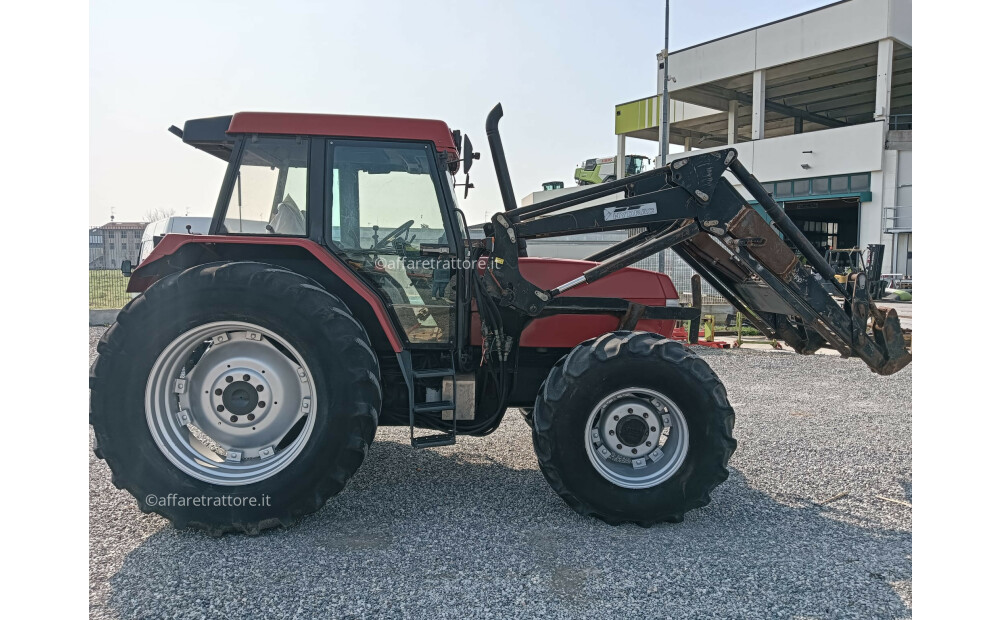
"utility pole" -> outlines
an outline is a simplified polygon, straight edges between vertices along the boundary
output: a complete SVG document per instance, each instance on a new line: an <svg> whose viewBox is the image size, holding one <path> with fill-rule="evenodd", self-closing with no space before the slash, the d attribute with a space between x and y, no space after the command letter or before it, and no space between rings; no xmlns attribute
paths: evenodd
<svg viewBox="0 0 1000 620"><path fill-rule="evenodd" d="M668 85L669 81L668 68L669 22L669 0L665 0L665 21L663 55L663 70L661 108L661 113L659 137L660 155L660 166L665 166L669 148L669 102Z"/></svg>

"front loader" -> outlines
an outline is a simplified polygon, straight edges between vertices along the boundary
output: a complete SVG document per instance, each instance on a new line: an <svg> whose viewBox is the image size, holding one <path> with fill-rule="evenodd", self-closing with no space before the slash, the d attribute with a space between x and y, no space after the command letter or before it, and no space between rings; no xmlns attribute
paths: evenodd
<svg viewBox="0 0 1000 620"><path fill-rule="evenodd" d="M496 430L508 408L521 408L529 421L541 473L571 508L613 524L673 522L708 502L710 492L728 476L734 414L720 380L704 361L670 336L676 321L691 321L695 340L701 308L682 305L668 276L628 266L669 247L763 333L807 354L826 346L862 360L878 374L891 374L910 362L897 317L874 306L862 272L843 283L728 148L682 157L661 168L525 207L517 207L498 127L503 112L499 105L488 116L486 129L504 207L486 226L486 240L471 239L454 190L460 169L467 176L475 158L469 139L439 121L334 115L252 113L193 120L170 130L185 143L228 162L209 235L166 235L132 275L128 289L137 294L102 338L91 374L91 415L97 454L108 462L115 484L179 527L255 533L313 512L346 485L372 444L377 426L408 426L414 448L451 445L458 435L482 436ZM622 229L641 231L584 261L528 257L526 240ZM768 224L732 186L726 172L740 182L773 220ZM590 200L618 195L610 202L588 207Z"/></svg>

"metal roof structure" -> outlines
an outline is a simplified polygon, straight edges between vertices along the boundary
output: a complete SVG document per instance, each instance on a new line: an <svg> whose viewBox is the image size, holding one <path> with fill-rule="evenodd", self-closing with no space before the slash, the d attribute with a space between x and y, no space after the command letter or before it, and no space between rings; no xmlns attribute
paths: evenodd
<svg viewBox="0 0 1000 620"><path fill-rule="evenodd" d="M820 129L870 122L875 107L878 43L872 43L768 69L765 102L765 134L770 138L794 133L796 121L802 124L799 133ZM752 74L749 73L669 92L672 99L720 110L726 109L730 100L738 100L737 129L738 141L749 140L751 128ZM727 145L728 112L714 114L671 122L671 141L681 143L689 137L697 148ZM894 48L890 116L912 114L912 48L897 44ZM650 139L658 139L657 131L653 129Z"/></svg>
<svg viewBox="0 0 1000 620"><path fill-rule="evenodd" d="M912 54L910 24L911 2L907 0L846 0L672 52L667 56L671 107L670 142L704 149L729 144L731 113L735 106L736 143L752 140L755 73L764 75L764 114L762 135L768 138L871 122L884 116L894 119L895 129L910 129L909 120L912 110ZM660 95L616 105L616 135L658 141ZM891 57L881 61L891 68L890 99L886 110L877 110L880 43L891 39Z"/></svg>

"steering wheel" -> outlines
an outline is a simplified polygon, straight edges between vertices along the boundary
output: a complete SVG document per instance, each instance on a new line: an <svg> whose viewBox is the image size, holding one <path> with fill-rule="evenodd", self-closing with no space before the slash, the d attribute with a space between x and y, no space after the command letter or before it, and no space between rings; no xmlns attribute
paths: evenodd
<svg viewBox="0 0 1000 620"><path fill-rule="evenodd" d="M390 247L393 241L397 238L406 234L415 222L413 220L409 220L386 235L371 249L376 250L381 250Z"/></svg>

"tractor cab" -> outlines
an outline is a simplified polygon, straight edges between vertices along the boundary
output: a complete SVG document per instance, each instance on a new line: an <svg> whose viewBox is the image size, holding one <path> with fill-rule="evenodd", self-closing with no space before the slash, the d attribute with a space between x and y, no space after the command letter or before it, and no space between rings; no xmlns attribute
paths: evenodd
<svg viewBox="0 0 1000 620"><path fill-rule="evenodd" d="M185 142L229 162L209 234L276 238L304 237L325 245L380 293L410 344L447 344L453 341L458 273L455 266L465 235L464 221L459 216L454 188L461 163L459 133L453 132L441 121L337 115L240 113L233 116L188 121L182 131L171 127ZM475 156L466 137L469 161Z"/></svg>
<svg viewBox="0 0 1000 620"><path fill-rule="evenodd" d="M650 158L646 156L636 155L628 155L626 157L625 176L633 176L642 173L646 167L646 162L650 161Z"/></svg>

